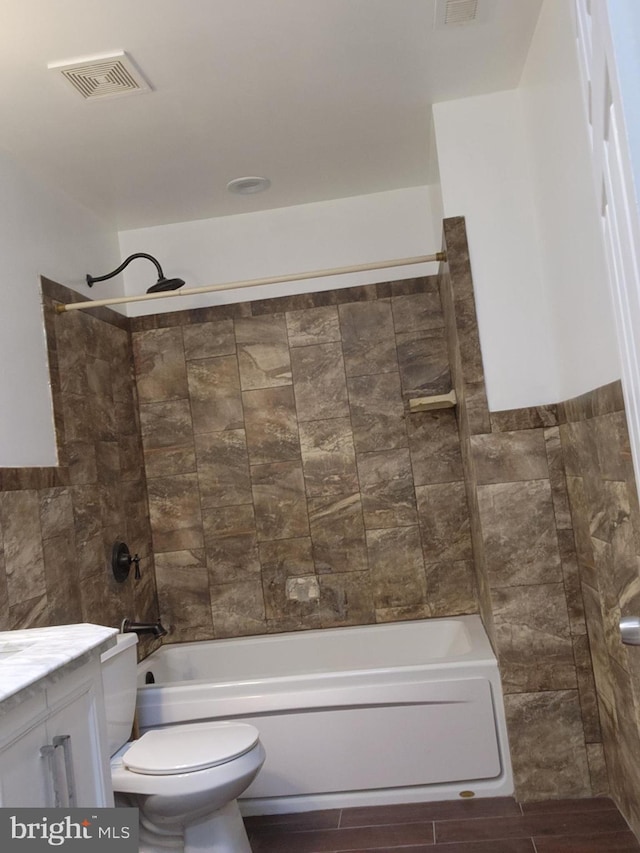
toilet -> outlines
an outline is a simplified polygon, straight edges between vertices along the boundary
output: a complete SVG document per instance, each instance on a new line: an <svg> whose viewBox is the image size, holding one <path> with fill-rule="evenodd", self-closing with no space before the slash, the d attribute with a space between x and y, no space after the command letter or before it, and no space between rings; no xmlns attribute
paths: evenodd
<svg viewBox="0 0 640 853"><path fill-rule="evenodd" d="M147 853L176 850L192 853L210 851L217 853L252 853L236 800L255 778L266 758L256 727L235 721L179 725L147 731L137 740L130 740L136 701L137 634L132 633L118 634L117 644L101 655L112 783L117 805L138 807L140 818L140 851Z"/></svg>

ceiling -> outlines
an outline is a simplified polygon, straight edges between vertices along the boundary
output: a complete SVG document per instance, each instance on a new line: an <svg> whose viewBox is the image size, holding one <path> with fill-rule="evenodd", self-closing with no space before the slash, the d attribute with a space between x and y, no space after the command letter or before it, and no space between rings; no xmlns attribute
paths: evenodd
<svg viewBox="0 0 640 853"><path fill-rule="evenodd" d="M0 146L35 175L57 186L122 230L286 206L420 185L430 182L430 104L514 87L518 82L542 0L479 0L479 19L471 24L435 28L436 0L66 0L3 0L0 15ZM152 86L151 93L85 102L48 64L112 52L125 49ZM246 175L264 175L272 181L271 190L257 195L235 196L225 190L230 179Z"/></svg>

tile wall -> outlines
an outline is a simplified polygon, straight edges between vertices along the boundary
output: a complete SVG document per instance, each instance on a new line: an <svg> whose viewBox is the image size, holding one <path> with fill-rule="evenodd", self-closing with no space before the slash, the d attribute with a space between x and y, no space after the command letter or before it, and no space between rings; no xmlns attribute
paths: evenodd
<svg viewBox="0 0 640 853"><path fill-rule="evenodd" d="M619 635L620 616L640 615L640 512L620 383L615 383L559 406L561 440L564 453L569 497L575 531L578 569L581 582L589 641L591 646L604 749L612 794L636 833L640 835L640 647L622 645Z"/></svg>
<svg viewBox="0 0 640 853"><path fill-rule="evenodd" d="M522 800L552 797L577 797L605 792L607 784L599 720L579 576L556 406L490 414L486 401L464 219L445 219L443 236L449 261L441 269L441 294L447 328L454 385L458 398L458 413L481 613L494 643L500 664L517 794Z"/></svg>
<svg viewBox="0 0 640 853"><path fill-rule="evenodd" d="M135 319L133 341L160 609L172 627L171 641L213 638L476 612L470 530L457 425L453 411L409 415L407 401L410 396L448 392L451 382L437 277Z"/></svg>
<svg viewBox="0 0 640 853"><path fill-rule="evenodd" d="M140 438L130 336L125 319L111 311L77 312L55 315L53 304L78 300L74 292L42 279L44 317L50 367L54 419L59 451L58 467L0 469L0 631L85 621L117 627L124 617L147 620L158 616L143 458ZM141 580L116 584L109 567L113 541L124 540L141 558Z"/></svg>

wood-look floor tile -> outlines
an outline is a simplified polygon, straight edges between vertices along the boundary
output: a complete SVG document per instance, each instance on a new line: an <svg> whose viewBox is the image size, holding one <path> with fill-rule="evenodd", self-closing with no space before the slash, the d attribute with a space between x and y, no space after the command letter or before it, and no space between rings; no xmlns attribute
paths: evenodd
<svg viewBox="0 0 640 853"><path fill-rule="evenodd" d="M537 853L623 853L640 850L640 846L635 837L630 831L622 831L613 833L605 833L589 836L551 837L541 838L536 836L534 840ZM447 848L443 846L443 853Z"/></svg>
<svg viewBox="0 0 640 853"><path fill-rule="evenodd" d="M323 829L333 829L338 828L341 814L341 809L327 809L308 812L250 816L244 817L245 826L248 832L257 831L272 831L285 829L289 832Z"/></svg>
<svg viewBox="0 0 640 853"><path fill-rule="evenodd" d="M536 802L522 803L521 807L523 814L544 813L550 813L554 812L561 813L591 812L605 810L618 810L613 800L607 797L591 797L593 798L548 800Z"/></svg>
<svg viewBox="0 0 640 853"><path fill-rule="evenodd" d="M493 818L481 818L471 821L457 820L436 822L436 839L438 843L465 841L530 837L535 836L568 836L587 833L589 834L626 831L627 826L623 818L617 811L606 810L590 813L527 814L521 817Z"/></svg>
<svg viewBox="0 0 640 853"><path fill-rule="evenodd" d="M433 846L433 823L428 822L399 825L321 830L305 832L292 832L285 830L255 831L249 835L253 853L338 853L354 853L365 850L378 851L387 848L404 848Z"/></svg>
<svg viewBox="0 0 640 853"><path fill-rule="evenodd" d="M461 820L473 818L521 816L520 807L512 797L502 798L480 798L473 800L459 800L419 803L412 803L384 806L347 808L343 810L339 827L365 826L422 821L449 820Z"/></svg>

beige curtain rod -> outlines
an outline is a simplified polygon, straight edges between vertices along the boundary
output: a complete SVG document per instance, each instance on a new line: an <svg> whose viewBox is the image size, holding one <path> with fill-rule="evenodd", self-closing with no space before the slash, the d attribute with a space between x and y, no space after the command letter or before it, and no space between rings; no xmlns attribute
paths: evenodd
<svg viewBox="0 0 640 853"><path fill-rule="evenodd" d="M423 263L446 261L446 256L444 252L438 252L431 255L419 256L380 262L334 268L267 278L238 281L203 287L153 293L147 293L135 296L124 296L56 305L55 309L57 313L101 307L125 303L190 296L203 293L288 282L366 271Z"/></svg>

